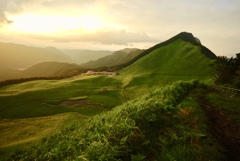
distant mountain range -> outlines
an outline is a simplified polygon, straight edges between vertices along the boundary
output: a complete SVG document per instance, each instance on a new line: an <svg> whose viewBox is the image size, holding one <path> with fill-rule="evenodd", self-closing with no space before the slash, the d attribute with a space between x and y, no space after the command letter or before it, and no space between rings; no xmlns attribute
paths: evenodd
<svg viewBox="0 0 240 161"><path fill-rule="evenodd" d="M48 61L65 62L71 62L71 61L68 56L67 56L57 49L52 47L42 48L27 46L15 44L5 43L0 43L0 69L24 69L31 66L39 63Z"/></svg>
<svg viewBox="0 0 240 161"><path fill-rule="evenodd" d="M69 49L62 50L63 53L69 57L72 63L80 64L85 63L89 61L93 61L106 56L109 55L110 55L115 51L101 50L84 50L70 49Z"/></svg>
<svg viewBox="0 0 240 161"><path fill-rule="evenodd" d="M96 60L102 57L109 55L113 53L113 51L104 51L80 50L64 50L62 51L53 47L48 47L44 48L28 46L16 44L8 43L1 43L0 41L0 69L25 69L36 64L44 62L57 62L74 63L79 64L87 62L91 60Z"/></svg>

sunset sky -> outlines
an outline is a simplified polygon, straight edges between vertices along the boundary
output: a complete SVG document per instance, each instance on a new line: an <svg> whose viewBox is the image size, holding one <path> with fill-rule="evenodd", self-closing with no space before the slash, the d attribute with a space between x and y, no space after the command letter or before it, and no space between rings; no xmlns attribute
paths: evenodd
<svg viewBox="0 0 240 161"><path fill-rule="evenodd" d="M9 42L28 45L45 47L52 46L62 49L70 48L77 49L93 49L118 50L127 47L148 48L169 38L183 31L191 32L200 39L202 43L217 55L233 56L240 51L240 0L0 0L0 42Z"/></svg>

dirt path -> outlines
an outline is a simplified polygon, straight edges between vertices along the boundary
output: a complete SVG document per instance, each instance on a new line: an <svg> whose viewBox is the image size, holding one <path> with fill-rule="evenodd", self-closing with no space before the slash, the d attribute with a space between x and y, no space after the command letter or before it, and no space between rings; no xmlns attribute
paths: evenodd
<svg viewBox="0 0 240 161"><path fill-rule="evenodd" d="M224 149L223 153L227 158L228 161L240 161L240 127L234 123L232 119L231 118L227 116L227 114L220 110L213 107L210 103L206 101L206 100L203 95L199 100L200 105L204 111L208 119L208 123L210 132L219 142Z"/></svg>

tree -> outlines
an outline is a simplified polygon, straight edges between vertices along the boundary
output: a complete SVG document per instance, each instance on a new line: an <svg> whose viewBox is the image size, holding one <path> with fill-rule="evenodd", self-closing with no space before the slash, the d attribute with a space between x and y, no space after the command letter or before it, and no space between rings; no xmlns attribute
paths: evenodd
<svg viewBox="0 0 240 161"><path fill-rule="evenodd" d="M213 79L216 84L232 84L234 82L235 72L235 59L231 57L230 59L224 56L218 56L217 59L213 65L213 71L212 75Z"/></svg>
<svg viewBox="0 0 240 161"><path fill-rule="evenodd" d="M236 55L236 60L235 58L236 62L236 74L234 82L234 85L239 88L240 88L240 53L239 53L237 54Z"/></svg>

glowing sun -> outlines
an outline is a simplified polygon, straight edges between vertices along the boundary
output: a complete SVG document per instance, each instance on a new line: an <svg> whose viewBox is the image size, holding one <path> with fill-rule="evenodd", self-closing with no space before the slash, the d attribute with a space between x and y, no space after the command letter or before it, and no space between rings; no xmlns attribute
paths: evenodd
<svg viewBox="0 0 240 161"><path fill-rule="evenodd" d="M45 15L29 14L25 14L23 15L19 15L12 17L10 18L12 19L14 23L8 26L8 29L18 32L27 33L48 34L54 34L62 32L67 32L73 30L78 30L78 32L83 32L83 33L96 31L106 27L106 25L99 17L88 15L76 17L72 16L56 15Z"/></svg>

